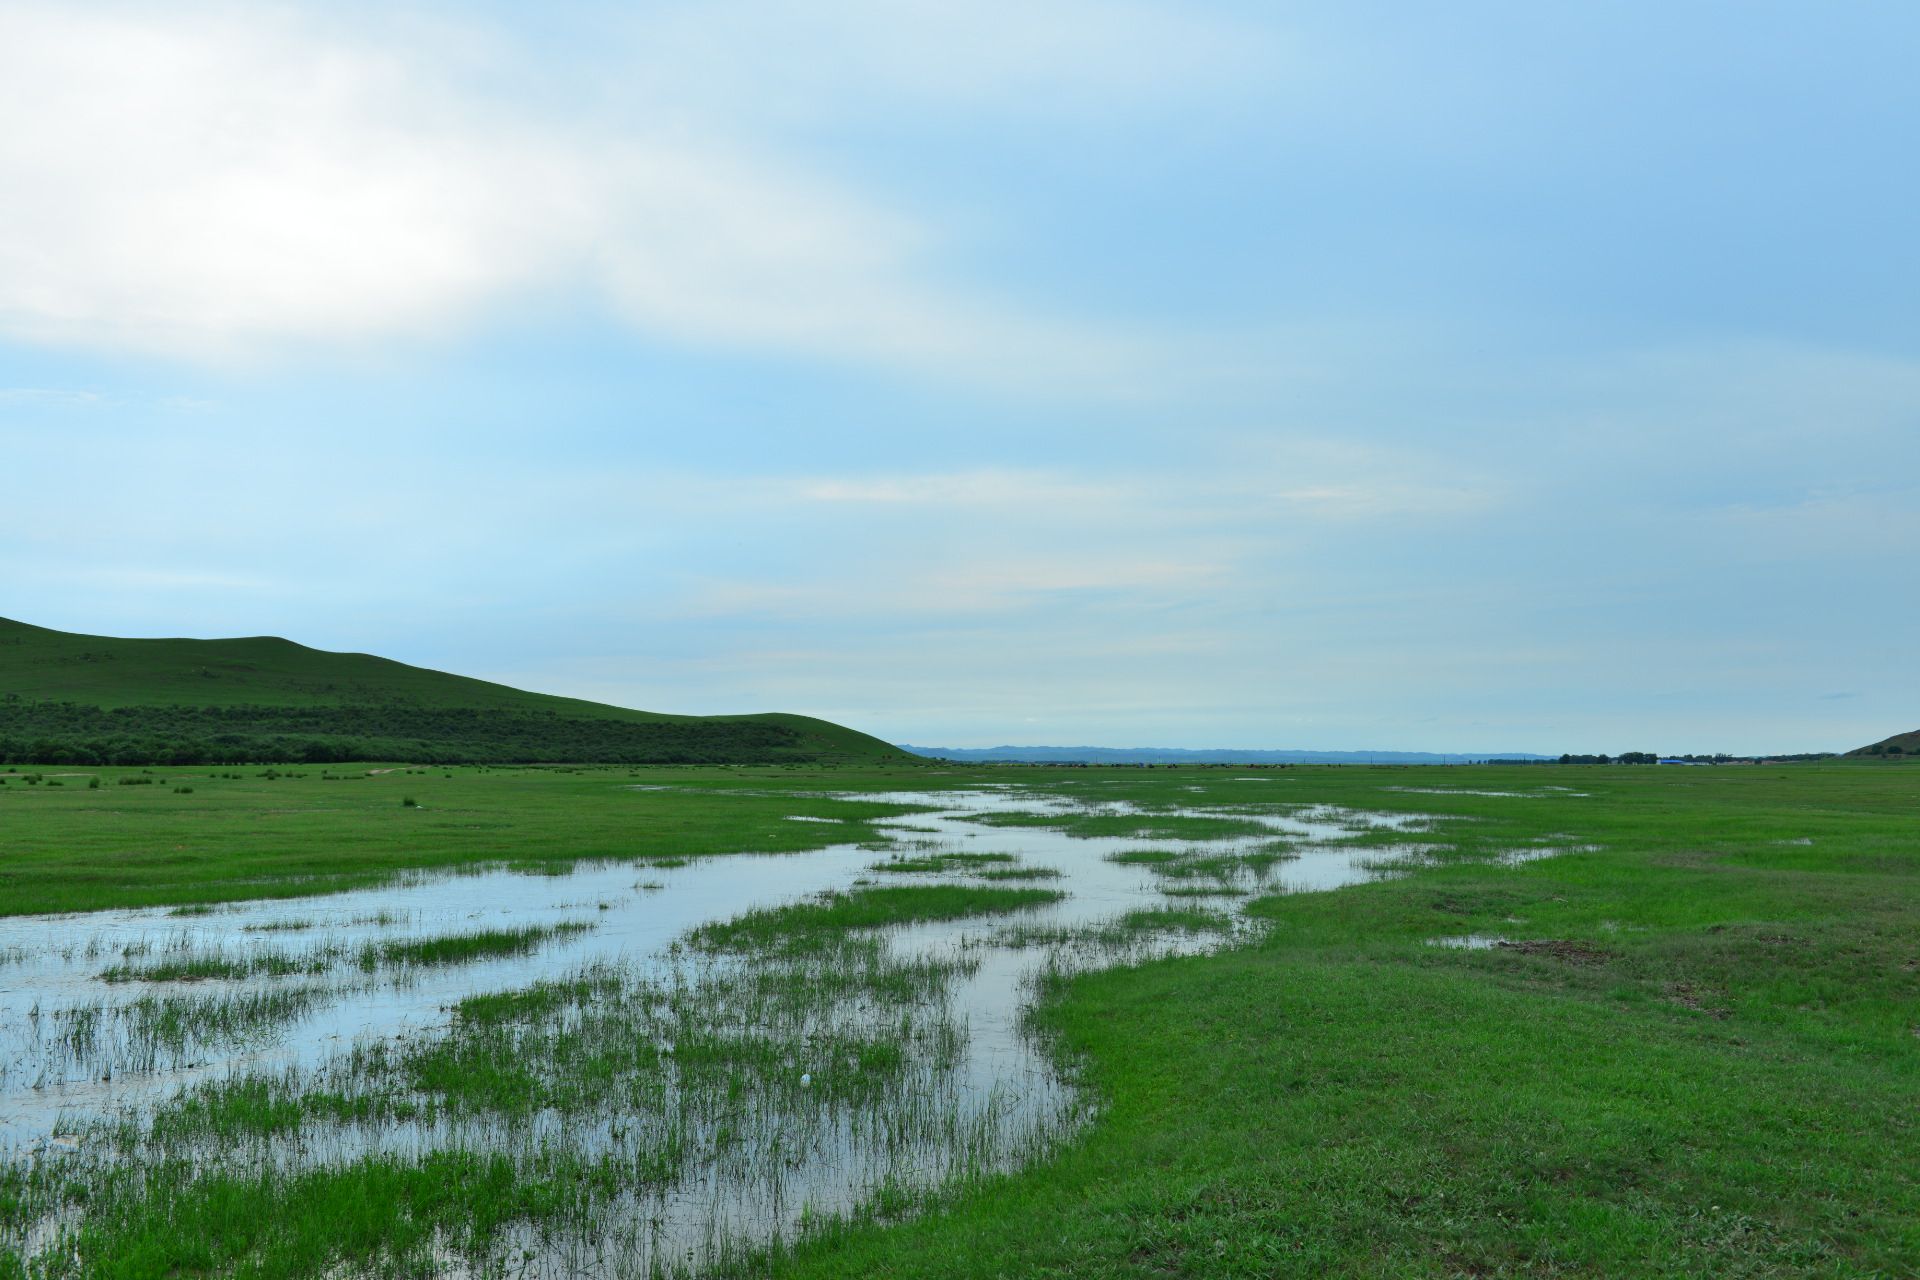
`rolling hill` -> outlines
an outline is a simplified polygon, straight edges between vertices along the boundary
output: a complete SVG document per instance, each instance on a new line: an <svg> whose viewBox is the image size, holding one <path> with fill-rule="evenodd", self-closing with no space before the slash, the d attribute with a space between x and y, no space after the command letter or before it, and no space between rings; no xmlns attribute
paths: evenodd
<svg viewBox="0 0 1920 1280"><path fill-rule="evenodd" d="M173 764L383 759L441 763L468 762L754 763L902 757L902 753L880 740L828 721L786 714L697 717L654 713L553 696L412 666L368 654L326 652L274 637L226 639L126 639L66 633L0 618L0 763Z"/></svg>
<svg viewBox="0 0 1920 1280"><path fill-rule="evenodd" d="M1920 729L1897 734L1847 753L1848 757L1883 757L1920 759Z"/></svg>

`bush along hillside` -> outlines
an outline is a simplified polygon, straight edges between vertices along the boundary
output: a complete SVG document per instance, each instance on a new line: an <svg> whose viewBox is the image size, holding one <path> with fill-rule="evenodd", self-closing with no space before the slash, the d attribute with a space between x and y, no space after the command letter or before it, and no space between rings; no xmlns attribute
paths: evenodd
<svg viewBox="0 0 1920 1280"><path fill-rule="evenodd" d="M73 703L0 702L0 763L106 765L322 762L385 759L438 763L706 763L807 761L820 757L819 744L791 727L749 720L632 722L489 709L400 707L146 707L103 709Z"/></svg>
<svg viewBox="0 0 1920 1280"><path fill-rule="evenodd" d="M771 763L895 757L901 753L882 741L827 721L782 714L704 717L664 715L533 693L360 654L327 653L275 638L231 640L133 640L68 634L0 620L0 763L106 765L330 762L360 759L410 760L426 763Z"/></svg>

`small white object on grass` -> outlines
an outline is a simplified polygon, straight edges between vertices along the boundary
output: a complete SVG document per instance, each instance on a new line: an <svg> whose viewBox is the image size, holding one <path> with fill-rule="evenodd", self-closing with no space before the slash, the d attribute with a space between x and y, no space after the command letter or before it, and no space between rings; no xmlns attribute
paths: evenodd
<svg viewBox="0 0 1920 1280"><path fill-rule="evenodd" d="M803 1072L800 1078L800 1083L804 1086L810 1086L811 1082L811 1074Z"/></svg>

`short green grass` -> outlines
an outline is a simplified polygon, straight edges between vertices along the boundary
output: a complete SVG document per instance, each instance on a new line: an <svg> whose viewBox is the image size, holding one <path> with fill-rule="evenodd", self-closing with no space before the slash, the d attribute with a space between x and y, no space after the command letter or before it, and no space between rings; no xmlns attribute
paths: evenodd
<svg viewBox="0 0 1920 1280"><path fill-rule="evenodd" d="M407 872L490 863L566 867L581 859L629 859L676 867L692 856L743 851L786 852L881 838L871 819L904 813L904 808L787 791L784 782L833 776L815 770L650 768L457 768L410 772L389 766L336 767L331 779L318 770L247 770L237 778L206 769L87 770L76 777L158 777L196 785L190 797L159 787L0 788L0 915L312 895L375 885ZM786 821L795 814L840 819L833 824ZM401 807L405 796L417 798L418 808Z"/></svg>

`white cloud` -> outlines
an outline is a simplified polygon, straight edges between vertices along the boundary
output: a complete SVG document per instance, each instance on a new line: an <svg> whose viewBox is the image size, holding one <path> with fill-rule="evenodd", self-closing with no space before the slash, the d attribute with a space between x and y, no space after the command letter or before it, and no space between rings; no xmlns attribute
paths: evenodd
<svg viewBox="0 0 1920 1280"><path fill-rule="evenodd" d="M1491 478L1455 463L1408 452L1292 436L1282 440L1254 442L1223 460L1210 458L1198 468L1089 476L1011 468L806 478L793 482L802 498L818 503L908 507L919 513L1005 507L1039 522L1098 524L1119 521L1136 527L1143 519L1159 526L1262 521L1360 521L1462 515L1485 510L1499 498Z"/></svg>
<svg viewBox="0 0 1920 1280"><path fill-rule="evenodd" d="M518 94L481 91L475 82L530 73L481 39L437 39L399 25L356 39L290 10L262 6L86 7L28 3L0 6L0 337L208 359L254 358L300 342L359 343L438 335L537 294L602 299L638 328L675 341L752 347L926 369L985 381L1100 384L1130 379L1147 358L1142 343L929 282L939 230L789 161L682 104L605 109L591 90L537 112ZM913 26L889 19L890 41ZM645 78L646 62L617 70Z"/></svg>
<svg viewBox="0 0 1920 1280"><path fill-rule="evenodd" d="M439 324L498 291L534 277L555 248L550 229L564 210L537 149L510 135L493 138L401 57L332 41L283 14L208 9L172 19L148 18L130 9L20 6L0 12L0 271L0 328L15 338L202 355L226 354L289 338L358 337Z"/></svg>

